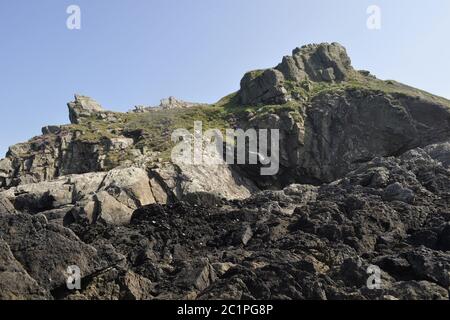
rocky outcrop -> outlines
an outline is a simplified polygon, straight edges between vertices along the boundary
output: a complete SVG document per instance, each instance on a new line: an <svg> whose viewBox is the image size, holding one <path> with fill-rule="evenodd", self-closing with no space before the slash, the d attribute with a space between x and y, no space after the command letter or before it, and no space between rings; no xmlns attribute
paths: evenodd
<svg viewBox="0 0 450 320"><path fill-rule="evenodd" d="M403 95L395 95L355 88L318 94L310 103L300 105L296 111L275 110L275 112L253 117L240 123L243 128L272 129L280 129L280 172L276 177L265 181L258 177L258 172L252 174L260 187L277 184L282 187L296 182L317 184L334 181L362 164L378 156L397 156L413 148L429 146L427 150L437 159L441 158L445 162L448 157L448 144L439 144L439 147L430 145L450 139L450 108L438 103L422 98L416 98Z"/></svg>
<svg viewBox="0 0 450 320"><path fill-rule="evenodd" d="M168 190L169 197L178 200L206 201L213 201L218 198L237 199L243 199L247 198L258 189L252 181L244 177L224 163L215 165L210 165L206 164L200 165L193 165L180 163L177 165L167 164L154 169L151 172L158 181L161 181L163 186Z"/></svg>
<svg viewBox="0 0 450 320"><path fill-rule="evenodd" d="M162 109L178 109L189 108L197 106L203 106L206 104L195 103L183 101L172 96L166 99L162 99L159 107Z"/></svg>
<svg viewBox="0 0 450 320"><path fill-rule="evenodd" d="M114 224L125 224L129 223L132 213L137 209L147 205L157 203L164 204L168 202L180 200L188 200L196 202L209 201L215 201L222 198L235 199L243 199L249 197L257 189L251 182L237 175L226 164L215 166L196 166L186 165L182 166L168 165L146 171L138 167L117 168L107 172L102 172L63 176L54 180L29 184L23 184L9 189L0 193L0 210L7 212L26 212L34 214L41 213L51 220L56 220L62 223L86 218L91 224L101 220Z"/></svg>
<svg viewBox="0 0 450 320"><path fill-rule="evenodd" d="M75 95L75 101L68 103L69 112L69 116L71 123L76 124L80 123L82 120L82 118L86 118L97 115L97 114L105 111L100 104L91 98L86 96Z"/></svg>
<svg viewBox="0 0 450 320"><path fill-rule="evenodd" d="M255 71L245 74L241 82L241 89L239 93L240 102L243 104L255 104L259 103L276 104L282 104L287 102L291 99L286 88L284 86L285 77L281 71L274 69L269 69L262 71Z"/></svg>
<svg viewBox="0 0 450 320"><path fill-rule="evenodd" d="M301 83L307 86L309 82L338 82L346 80L355 72L351 65L351 61L347 54L346 49L338 43L323 43L316 45L309 45L293 50L292 55L284 57L282 62L275 68L262 71L253 71L246 74L241 81L241 88L239 92L239 100L243 105L260 103L267 104L282 104L288 102L293 98L287 90L289 81Z"/></svg>
<svg viewBox="0 0 450 320"><path fill-rule="evenodd" d="M450 101L397 83L378 80L367 72L354 70L344 48L337 43L305 46L296 50L275 68L247 73L243 78L240 91L213 106L188 103L172 98L162 101L159 107L126 113L108 112L91 98L77 95L69 105L71 125L43 127L43 135L10 147L6 159L0 160L0 299L392 299L449 299L450 245L449 193L450 187ZM279 172L272 176L260 176L261 164L228 164L216 153L203 152L201 165L177 161L171 156L171 133L180 126L189 128L200 119L207 128L279 129ZM65 286L67 267L75 265L81 269L83 285L80 290L70 290ZM368 285L371 270L380 270L377 289ZM234 145L223 145L228 155L235 151Z"/></svg>
<svg viewBox="0 0 450 320"><path fill-rule="evenodd" d="M241 198L247 196L254 190L252 183L261 188L281 188L293 183L319 184L336 180L363 163L380 156L397 156L415 147L423 147L450 140L450 103L446 100L397 83L378 80L366 72L358 72L354 70L345 49L337 43L328 44L324 43L295 49L292 56L286 57L276 68L250 72L244 76L241 89L235 98L238 108L250 105L262 105L245 114L237 113L224 119L235 128L280 129L280 171L275 177L261 177L259 168L244 166L229 168L224 165L222 169L193 166L164 169L171 172L168 179L182 181L182 176L188 176L187 183L181 182L181 187L171 183L168 187L179 200L180 194L216 190L220 196ZM194 122L202 113L191 112L193 106L206 109L210 106L183 102L172 97L163 101L153 114L145 115L143 123L135 113L133 120L139 125L129 126L130 115L105 111L93 99L77 95L74 102L68 103L73 126L45 127L44 135L11 147L5 159L0 161L0 188L9 188L19 185L51 180L66 175L110 170L119 166L158 167L170 168L173 164L166 158L169 151L165 150L165 161L161 161L161 152L152 141L156 138L146 127L147 122L160 127L170 127L175 109ZM220 184L215 178L205 180L201 177L226 177L227 182L217 189ZM169 141L171 132L168 128L160 132ZM436 157L446 152L442 150L430 150ZM270 109L264 104L274 104ZM160 117L160 122L151 122ZM162 197L172 197L168 194Z"/></svg>

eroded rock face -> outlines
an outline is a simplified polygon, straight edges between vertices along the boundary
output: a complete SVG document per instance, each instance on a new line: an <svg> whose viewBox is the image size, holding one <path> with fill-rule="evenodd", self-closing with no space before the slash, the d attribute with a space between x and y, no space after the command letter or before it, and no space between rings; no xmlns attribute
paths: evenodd
<svg viewBox="0 0 450 320"><path fill-rule="evenodd" d="M7 188L23 184L35 183L44 181L53 180L63 175L87 173L94 171L104 171L106 168L102 159L108 149L108 145L107 141L89 142L76 139L77 133L66 129L57 133L46 134L42 136L36 137L25 143L20 143L10 147L6 158L0 162L0 188Z"/></svg>
<svg viewBox="0 0 450 320"><path fill-rule="evenodd" d="M254 104L258 103L279 104L283 104L290 100L288 93L284 86L284 76L281 71L274 69L270 69L260 72L250 72L245 75L241 81L240 100L242 104Z"/></svg>
<svg viewBox="0 0 450 320"><path fill-rule="evenodd" d="M253 118L241 125L245 128L268 129L280 129L280 172L275 178L265 182L262 177L254 176L258 186L277 185L283 187L289 184L298 182L319 184L336 180L373 158L381 156L397 156L416 147L425 147L432 156L448 165L448 143L439 143L450 139L450 110L439 104L418 98L390 95L359 89L350 89L337 92L319 94L309 103L301 107L299 112L282 111ZM423 116L422 112L427 112L427 117ZM255 172L252 176L259 174Z"/></svg>

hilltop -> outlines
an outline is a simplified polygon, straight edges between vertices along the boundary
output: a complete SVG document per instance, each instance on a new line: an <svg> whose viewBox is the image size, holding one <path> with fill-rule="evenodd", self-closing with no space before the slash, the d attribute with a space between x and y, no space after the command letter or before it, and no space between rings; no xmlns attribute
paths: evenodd
<svg viewBox="0 0 450 320"><path fill-rule="evenodd" d="M10 147L5 159L0 160L0 268L0 298L93 299L212 299L448 299L450 263L449 189L450 185L450 101L392 80L379 80L368 71L354 69L345 48L337 43L321 43L296 48L275 67L247 72L242 78L239 91L228 95L214 104L191 103L171 97L163 100L159 106L137 106L129 113L112 112L90 97L78 95L68 105L70 124L44 126L41 135ZM201 121L204 129L278 129L280 134L279 172L272 176L260 176L261 163L256 165L222 163L216 166L173 163L170 155L174 145L170 135L177 129L193 130L195 121ZM84 286L76 292L66 291L64 281L66 267L75 264L82 269ZM382 269L383 289L369 290L366 285L367 269L372 264Z"/></svg>

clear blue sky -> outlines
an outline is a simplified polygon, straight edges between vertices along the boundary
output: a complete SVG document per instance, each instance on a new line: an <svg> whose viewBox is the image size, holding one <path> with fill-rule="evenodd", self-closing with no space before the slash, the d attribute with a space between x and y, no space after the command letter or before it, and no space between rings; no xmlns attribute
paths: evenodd
<svg viewBox="0 0 450 320"><path fill-rule="evenodd" d="M67 102L77 93L91 96L111 110L124 111L138 104L157 104L161 98L173 95L186 100L210 103L238 89L241 76L248 70L274 66L296 46L316 42L339 42L346 46L356 68L366 69L383 79L395 79L445 97L450 98L450 1L446 0L261 0L110 0L0 0L0 104L1 112L0 135L0 154L5 153L9 145L26 140L39 133L42 126L49 124L63 124L68 122ZM80 5L82 15L82 30L68 30L66 26L66 8L72 4ZM382 10L382 29L378 31L367 30L367 6L376 3Z"/></svg>

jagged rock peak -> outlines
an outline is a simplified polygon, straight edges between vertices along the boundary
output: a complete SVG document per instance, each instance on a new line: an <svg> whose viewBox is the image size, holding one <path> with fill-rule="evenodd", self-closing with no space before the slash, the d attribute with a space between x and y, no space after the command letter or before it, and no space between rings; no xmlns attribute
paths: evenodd
<svg viewBox="0 0 450 320"><path fill-rule="evenodd" d="M81 95L75 94L75 100L68 103L69 112L69 116L71 123L76 124L80 123L80 118L84 117L88 117L93 114L105 111L101 105L93 99L89 97Z"/></svg>
<svg viewBox="0 0 450 320"><path fill-rule="evenodd" d="M338 82L347 80L354 72L351 61L344 47L337 43L320 43L307 45L294 49L291 56L285 56L280 64L274 68L264 70L252 71L245 74L241 82L241 89L239 93L240 102L244 104L271 103L283 104L291 99L286 88L286 82L290 82L301 83L310 81L315 82Z"/></svg>
<svg viewBox="0 0 450 320"><path fill-rule="evenodd" d="M308 79L317 82L323 81L328 82L345 80L352 71L351 60L347 54L346 49L338 43L323 43L319 44L312 44L303 46L293 50L292 56L287 56L283 58L283 62L277 67L285 76L287 80L300 81Z"/></svg>

